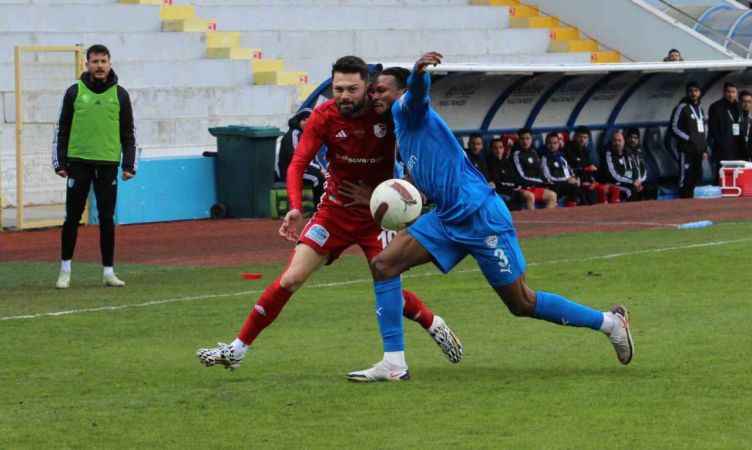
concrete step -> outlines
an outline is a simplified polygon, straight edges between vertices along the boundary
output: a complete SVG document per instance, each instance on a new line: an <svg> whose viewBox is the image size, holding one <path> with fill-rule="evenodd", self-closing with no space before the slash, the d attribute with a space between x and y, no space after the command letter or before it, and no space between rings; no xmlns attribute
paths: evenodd
<svg viewBox="0 0 752 450"><path fill-rule="evenodd" d="M203 59L197 60L162 62L114 62L113 67L120 79L121 84L128 89L149 88L218 87L249 85L254 82L248 61ZM66 64L52 63L48 64L33 64L26 66L23 78L23 89L28 90L63 90L73 83L73 64ZM12 63L0 64L0 92L14 91L14 72Z"/></svg>
<svg viewBox="0 0 752 450"><path fill-rule="evenodd" d="M328 6L303 6L295 8L294 15L288 7L280 6L200 6L195 9L199 17L214 18L217 22L217 29L221 31L259 31L264 30L279 31L344 30L409 30L432 29L454 30L469 29L498 29L507 27L509 15L507 8L454 6L404 6L396 13L394 7L344 6L337 8L335 15Z"/></svg>
<svg viewBox="0 0 752 450"><path fill-rule="evenodd" d="M189 60L203 58L206 52L206 38L204 33L188 33L184 34L155 32L121 33L45 33L17 32L15 33L0 33L0 63L13 62L13 50L16 45L73 45L80 44L85 48L94 44L103 44L110 49L114 63L133 61L162 61ZM36 61L53 62L67 62L71 60L70 54L52 53L39 53L32 59Z"/></svg>

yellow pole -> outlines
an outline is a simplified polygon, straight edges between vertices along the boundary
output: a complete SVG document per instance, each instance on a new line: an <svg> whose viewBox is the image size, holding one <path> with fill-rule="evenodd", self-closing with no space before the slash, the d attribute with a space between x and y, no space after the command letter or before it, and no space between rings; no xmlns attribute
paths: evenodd
<svg viewBox="0 0 752 450"><path fill-rule="evenodd" d="M16 152L16 201L17 205L16 212L16 228L20 230L23 229L23 215L24 217L23 204L24 172L22 153L22 136L23 124L22 97L21 92L22 88L21 67L22 48L16 45L15 50L15 98L16 106L15 110Z"/></svg>

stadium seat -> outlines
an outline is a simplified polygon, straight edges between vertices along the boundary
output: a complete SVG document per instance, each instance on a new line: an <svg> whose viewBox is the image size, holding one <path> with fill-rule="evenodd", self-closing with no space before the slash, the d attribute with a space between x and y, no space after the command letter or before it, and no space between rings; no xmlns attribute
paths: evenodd
<svg viewBox="0 0 752 450"><path fill-rule="evenodd" d="M644 136L643 143L643 147L645 151L649 174L654 173L654 181L658 186L658 199L665 199L676 198L678 193L679 163L672 150L666 147L665 142L661 128L655 127L646 130Z"/></svg>

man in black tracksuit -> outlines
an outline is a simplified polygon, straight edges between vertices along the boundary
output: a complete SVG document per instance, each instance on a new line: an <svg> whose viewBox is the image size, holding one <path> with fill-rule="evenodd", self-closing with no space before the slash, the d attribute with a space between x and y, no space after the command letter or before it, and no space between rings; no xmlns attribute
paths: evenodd
<svg viewBox="0 0 752 450"><path fill-rule="evenodd" d="M61 270L56 284L56 288L68 288L70 283L71 263L76 243L78 226L82 216L91 185L93 184L98 210L100 229L100 246L103 268L103 282L104 286L121 287L126 284L115 275L113 267L115 235L114 218L117 189L117 173L122 154L123 181L127 181L135 176L136 155L132 107L127 91L118 85L118 79L111 67L110 54L107 48L101 45L94 45L87 50L86 72L82 74L81 79L66 91L61 110L52 161L55 172L60 176L67 179L66 204L66 216L61 235Z"/></svg>
<svg viewBox="0 0 752 450"><path fill-rule="evenodd" d="M559 134L551 132L546 137L546 150L541 160L541 165L544 176L558 196L565 199L565 206L569 207L576 206L579 200L580 181L572 172L566 159L561 151L561 144Z"/></svg>
<svg viewBox="0 0 752 450"><path fill-rule="evenodd" d="M621 131L616 131L613 135L604 157L607 170L607 175L610 183L618 187L621 191L623 199L630 200L639 200L642 189L641 183L636 178L636 171L633 165L633 160L627 153L624 133Z"/></svg>
<svg viewBox="0 0 752 450"><path fill-rule="evenodd" d="M523 189L533 194L535 203L544 203L546 208L553 208L557 206L557 194L551 189L544 177L539 156L532 144L533 142L532 133L530 129L525 128L518 130L518 141L517 145L513 150L512 158L514 163L517 174Z"/></svg>
<svg viewBox="0 0 752 450"><path fill-rule="evenodd" d="M598 184L595 178L598 168L592 161L589 152L589 145L591 134L589 128L582 126L577 126L574 131L574 139L567 143L563 151L564 156L569 166L573 173L580 181L580 199L582 204L591 205L598 203Z"/></svg>
<svg viewBox="0 0 752 450"><path fill-rule="evenodd" d="M511 157L511 150L505 147L502 138L494 138L491 143L491 154L487 165L489 173L489 177L497 194L502 197L505 202L511 210L516 210L522 207L529 209L535 209L535 199L533 194L522 187Z"/></svg>
<svg viewBox="0 0 752 450"><path fill-rule="evenodd" d="M648 173L647 164L641 146L641 140L639 130L635 128L626 129L625 138L626 136L625 152L630 161L630 164L633 171L633 181L634 190L631 200L651 200L657 198L657 187L647 183Z"/></svg>
<svg viewBox="0 0 752 450"><path fill-rule="evenodd" d="M727 82L724 85L724 94L722 98L712 104L708 111L708 137L711 144L713 162L716 167L720 167L720 161L730 161L740 159L741 153L739 145L739 138L741 135L741 113L740 106L737 100L737 88L733 83Z"/></svg>
<svg viewBox="0 0 752 450"><path fill-rule="evenodd" d="M487 155L486 155L484 142L482 136L475 134L470 136L467 149L465 150L469 160L483 176L488 181L492 181L490 178L487 163Z"/></svg>
<svg viewBox="0 0 752 450"><path fill-rule="evenodd" d="M702 178L702 161L707 158L705 114L700 103L701 95L701 90L698 84L691 81L686 88L687 96L677 105L672 113L671 131L676 140L677 149L679 152L681 173L680 178L680 197L685 198L693 198L694 188Z"/></svg>
<svg viewBox="0 0 752 450"><path fill-rule="evenodd" d="M286 174L308 119L313 111L308 108L304 108L299 111L288 120L288 130L283 137L281 141L278 149L275 173L277 181L286 182ZM324 192L324 186L326 175L326 169L320 157L323 153L320 151L307 167L303 176L305 183L312 185L314 208L317 207Z"/></svg>
<svg viewBox="0 0 752 450"><path fill-rule="evenodd" d="M741 131L739 139L740 156L742 160L752 161L752 93L745 90L740 93L741 115Z"/></svg>

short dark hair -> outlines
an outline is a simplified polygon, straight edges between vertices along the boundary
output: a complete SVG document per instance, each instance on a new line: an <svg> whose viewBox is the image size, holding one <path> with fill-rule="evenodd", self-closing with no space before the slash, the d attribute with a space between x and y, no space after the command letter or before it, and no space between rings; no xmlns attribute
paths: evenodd
<svg viewBox="0 0 752 450"><path fill-rule="evenodd" d="M474 133L469 136L469 140L471 141L475 139L483 139L483 137L482 135L477 133Z"/></svg>
<svg viewBox="0 0 752 450"><path fill-rule="evenodd" d="M86 56L87 61L89 60L91 55L94 54L105 54L110 60L111 56L110 53L107 47L103 45L99 44L96 44L91 46L87 49Z"/></svg>
<svg viewBox="0 0 752 450"><path fill-rule="evenodd" d="M589 136L591 135L591 130L586 126L577 126L576 128L575 126L574 133L577 134L585 134Z"/></svg>
<svg viewBox="0 0 752 450"><path fill-rule="evenodd" d="M491 139L490 144L492 145L497 142L501 142L503 145L505 140L500 137L495 137Z"/></svg>
<svg viewBox="0 0 752 450"><path fill-rule="evenodd" d="M742 90L739 94L739 98L742 98L748 96L752 96L752 92L751 92L747 90Z"/></svg>
<svg viewBox="0 0 752 450"><path fill-rule="evenodd" d="M332 65L332 76L337 72L347 74L359 74L363 80L368 80L369 71L368 70L368 66L363 59L356 56L349 55L340 58Z"/></svg>
<svg viewBox="0 0 752 450"><path fill-rule="evenodd" d="M736 84L732 83L734 82L725 81L723 85L723 89L724 91L728 89L729 88L737 88Z"/></svg>
<svg viewBox="0 0 752 450"><path fill-rule="evenodd" d="M526 127L524 127L519 129L518 128L517 135L520 137L525 134L530 134L532 137L532 133L533 134L531 129Z"/></svg>
<svg viewBox="0 0 752 450"><path fill-rule="evenodd" d="M410 70L400 67L390 67L384 70L378 75L384 75L391 76L394 78L398 88L401 90L405 89L407 86L407 80L410 74Z"/></svg>
<svg viewBox="0 0 752 450"><path fill-rule="evenodd" d="M628 137L636 135L639 139L641 136L641 134L639 129L637 128L632 128L627 128L625 132L625 137Z"/></svg>
<svg viewBox="0 0 752 450"><path fill-rule="evenodd" d="M668 51L668 54L675 52L677 53L681 53L678 49L674 48L673 48Z"/></svg>
<svg viewBox="0 0 752 450"><path fill-rule="evenodd" d="M551 132L547 134L545 138L545 142L548 143L550 139L555 138L559 139L561 138L558 132Z"/></svg>

